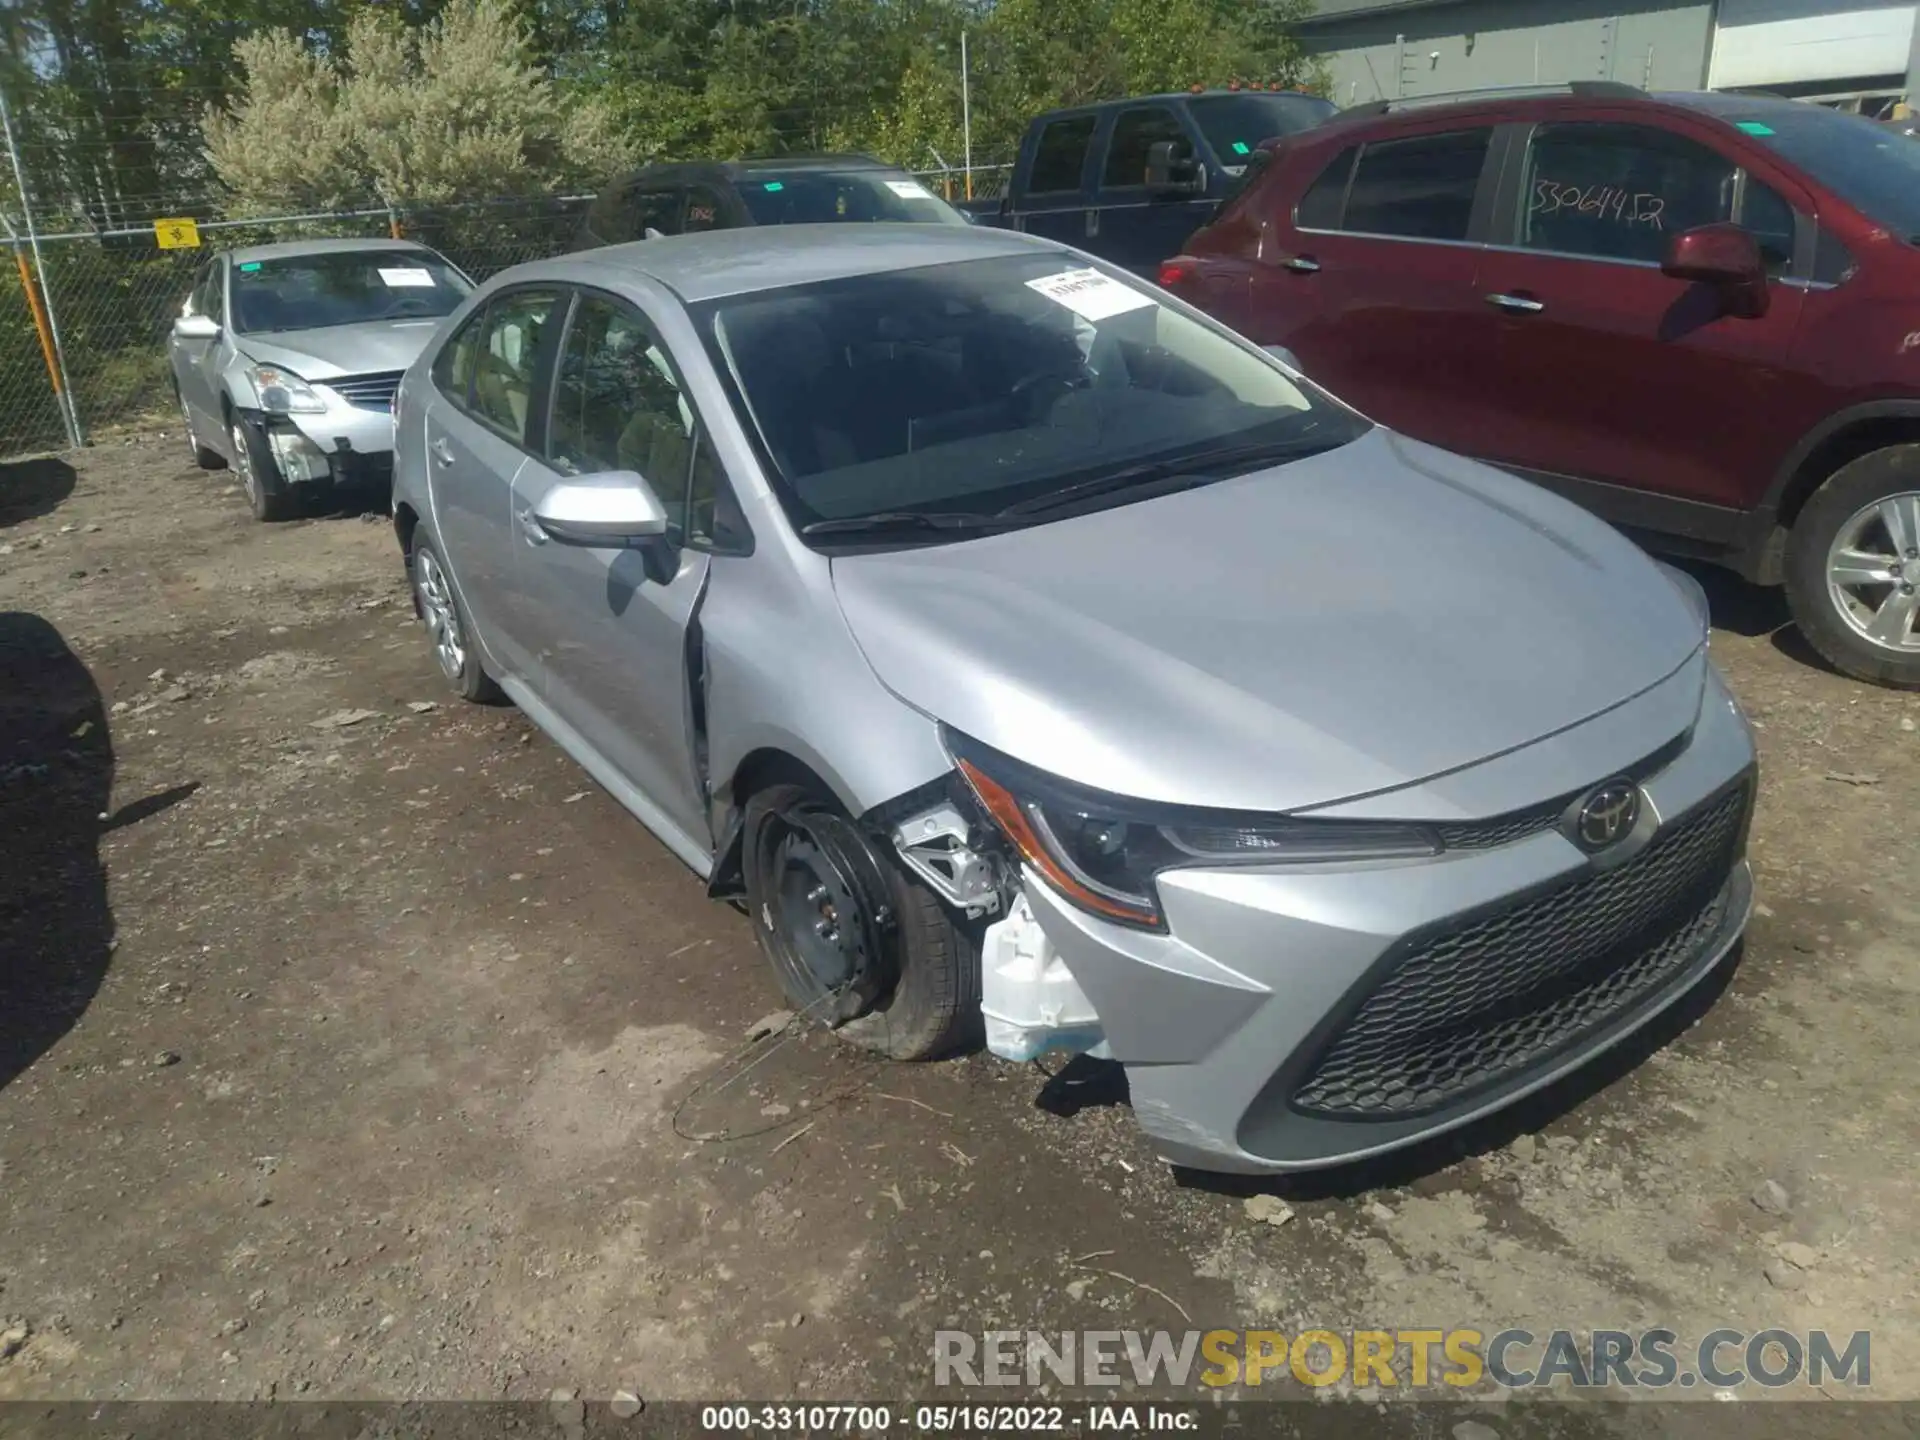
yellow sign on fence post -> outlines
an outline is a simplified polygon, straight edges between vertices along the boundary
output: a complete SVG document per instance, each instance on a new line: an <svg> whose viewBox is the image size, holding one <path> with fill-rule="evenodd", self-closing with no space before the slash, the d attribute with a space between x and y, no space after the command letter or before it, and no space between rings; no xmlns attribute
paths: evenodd
<svg viewBox="0 0 1920 1440"><path fill-rule="evenodd" d="M158 247L162 249L187 248L197 248L202 244L195 221L187 218L156 219L154 227Z"/></svg>

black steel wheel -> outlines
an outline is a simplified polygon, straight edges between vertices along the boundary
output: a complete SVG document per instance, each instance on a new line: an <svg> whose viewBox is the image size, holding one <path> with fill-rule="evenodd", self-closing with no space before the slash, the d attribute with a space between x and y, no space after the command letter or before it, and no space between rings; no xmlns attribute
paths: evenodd
<svg viewBox="0 0 1920 1440"><path fill-rule="evenodd" d="M941 901L888 856L831 800L801 787L778 785L749 800L743 830L743 855L748 904L760 945L789 1004L805 1017L833 1028L844 1040L901 1059L930 1059L967 1043L979 1031L979 950Z"/></svg>

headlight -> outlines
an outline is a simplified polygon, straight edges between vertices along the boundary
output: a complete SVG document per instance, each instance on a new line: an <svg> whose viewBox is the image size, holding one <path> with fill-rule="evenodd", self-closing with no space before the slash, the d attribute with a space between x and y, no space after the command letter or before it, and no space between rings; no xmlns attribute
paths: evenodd
<svg viewBox="0 0 1920 1440"><path fill-rule="evenodd" d="M1442 848L1436 833L1416 825L1278 817L1150 804L1089 790L1036 770L949 730L944 733L950 754L987 813L1024 860L1067 900L1096 915L1136 927L1165 928L1154 879L1167 869L1255 864L1298 864L1433 856Z"/></svg>
<svg viewBox="0 0 1920 1440"><path fill-rule="evenodd" d="M327 404L302 378L282 368L269 365L258 365L248 371L263 410L275 413L318 413L327 410Z"/></svg>

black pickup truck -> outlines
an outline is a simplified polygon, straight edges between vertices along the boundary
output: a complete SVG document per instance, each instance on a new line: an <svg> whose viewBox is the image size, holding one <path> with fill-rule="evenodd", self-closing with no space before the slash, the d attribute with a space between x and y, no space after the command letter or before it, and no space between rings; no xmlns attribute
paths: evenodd
<svg viewBox="0 0 1920 1440"><path fill-rule="evenodd" d="M1028 126L1004 199L963 204L976 223L1026 231L1073 245L1151 279L1160 261L1179 252L1186 240L1236 188L1262 140L1310 128L1336 112L1335 104L1321 97L1293 91L1237 89L1146 96L1044 113Z"/></svg>

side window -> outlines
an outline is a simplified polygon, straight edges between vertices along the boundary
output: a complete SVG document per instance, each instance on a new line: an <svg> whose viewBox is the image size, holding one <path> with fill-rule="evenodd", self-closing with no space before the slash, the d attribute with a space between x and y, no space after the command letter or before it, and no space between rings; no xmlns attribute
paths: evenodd
<svg viewBox="0 0 1920 1440"><path fill-rule="evenodd" d="M475 360L486 323L486 311L484 307L474 314L441 349L432 364L431 377L436 387L448 398L464 409L468 408Z"/></svg>
<svg viewBox="0 0 1920 1440"><path fill-rule="evenodd" d="M193 314L210 317L223 323L225 319L222 298L222 261L217 257L207 262L197 280L189 300L189 308Z"/></svg>
<svg viewBox="0 0 1920 1440"><path fill-rule="evenodd" d="M1792 276L1796 230L1796 215L1790 204L1774 190L1749 174L1746 180L1740 205L1739 223L1755 235L1766 262L1769 275L1776 278Z"/></svg>
<svg viewBox="0 0 1920 1440"><path fill-rule="evenodd" d="M1154 106L1125 110L1118 116L1109 145L1101 182L1103 189L1144 186L1147 182L1147 167L1151 146L1160 142L1173 141L1185 152L1191 153L1191 143L1178 117L1166 107Z"/></svg>
<svg viewBox="0 0 1920 1440"><path fill-rule="evenodd" d="M704 185L696 185L687 189L683 223L683 232L692 233L724 228L726 223L723 197L712 188Z"/></svg>
<svg viewBox="0 0 1920 1440"><path fill-rule="evenodd" d="M1492 134L1490 127L1365 144L1360 153L1348 193L1343 230L1385 236L1457 241L1467 238L1476 193Z"/></svg>
<svg viewBox="0 0 1920 1440"><path fill-rule="evenodd" d="M742 549L750 542L750 533L708 437L703 428L696 439L688 504L687 537L694 543L709 548Z"/></svg>
<svg viewBox="0 0 1920 1440"><path fill-rule="evenodd" d="M556 468L570 473L634 470L647 480L669 512L676 534L682 530L695 449L696 420L662 345L642 317L607 300L583 296L570 326L556 372L548 454Z"/></svg>
<svg viewBox="0 0 1920 1440"><path fill-rule="evenodd" d="M1359 151L1358 146L1343 151L1326 167L1301 199L1295 209L1294 223L1299 229L1336 230L1341 227L1349 183Z"/></svg>
<svg viewBox="0 0 1920 1440"><path fill-rule="evenodd" d="M1855 273L1856 262L1843 243L1826 228L1821 226L1817 237L1812 278L1813 283L1837 285L1844 283Z"/></svg>
<svg viewBox="0 0 1920 1440"><path fill-rule="evenodd" d="M559 300L555 293L543 291L513 291L497 297L489 307L474 358L472 413L518 445L526 443L535 370L543 331Z"/></svg>
<svg viewBox="0 0 1920 1440"><path fill-rule="evenodd" d="M1037 195L1077 192L1081 189L1084 164L1096 126L1096 117L1089 115L1059 119L1049 123L1039 136L1028 182L1028 194Z"/></svg>
<svg viewBox="0 0 1920 1440"><path fill-rule="evenodd" d="M1539 126L1534 133L1522 199L1520 244L1527 248L1600 258L1660 263L1671 234L1731 217L1736 167L1721 155L1690 139L1648 126L1578 122Z"/></svg>
<svg viewBox="0 0 1920 1440"><path fill-rule="evenodd" d="M643 185L634 185L622 195L616 208L611 227L614 232L603 237L611 244L646 239L649 229L663 236L680 234L683 191L677 188Z"/></svg>

